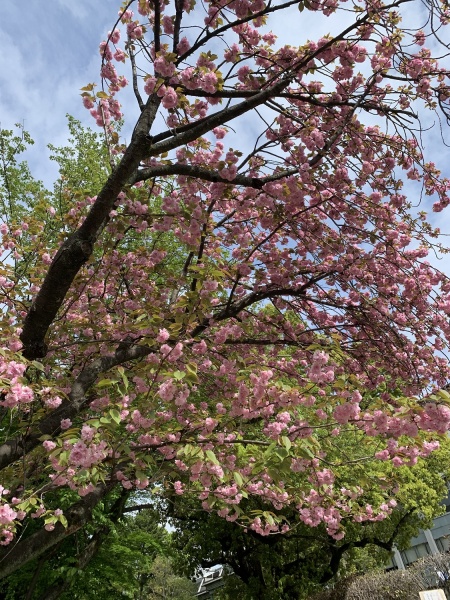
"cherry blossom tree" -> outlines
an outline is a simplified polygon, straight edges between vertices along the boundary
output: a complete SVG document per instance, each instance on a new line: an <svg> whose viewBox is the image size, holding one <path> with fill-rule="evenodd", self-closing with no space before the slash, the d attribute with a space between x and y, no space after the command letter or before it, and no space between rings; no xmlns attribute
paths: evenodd
<svg viewBox="0 0 450 600"><path fill-rule="evenodd" d="M413 464L436 448L450 425L449 393L441 389L450 378L446 351L450 337L450 280L427 262L429 251L440 251L438 232L415 206L423 195L437 213L447 207L450 182L426 156L421 144L421 125L432 112L445 122L449 115L448 71L438 61L450 13L446 4L436 0L420 3L423 26L402 28L402 13L416 6L411 0L341 2L334 0L267 2L260 0L156 3L127 1L100 48L101 90L91 83L82 90L82 101L103 132L105 144L96 156L79 154L75 176L63 170L69 156L58 156L62 174L54 190L45 190L15 158L27 139L2 132L2 271L0 278L2 347L0 361L2 386L1 503L1 575L7 575L47 551L88 522L95 507L116 487L195 495L206 509L264 535L290 529L282 507L295 507L305 526L322 524L335 540L343 539L346 523L380 521L395 507L396 475L367 488L351 466L375 457L396 467ZM119 134L123 116L119 98L132 88L139 114L127 144ZM336 455L335 441L345 429L361 440L354 456ZM298 23L299 46L284 44L282 20ZM255 496L272 507L246 515L241 500ZM311 17L324 32L319 39L309 40L304 25ZM85 172L97 159L103 167L88 181ZM64 492L64 507L51 505L56 491ZM34 517L43 527L28 527Z"/></svg>

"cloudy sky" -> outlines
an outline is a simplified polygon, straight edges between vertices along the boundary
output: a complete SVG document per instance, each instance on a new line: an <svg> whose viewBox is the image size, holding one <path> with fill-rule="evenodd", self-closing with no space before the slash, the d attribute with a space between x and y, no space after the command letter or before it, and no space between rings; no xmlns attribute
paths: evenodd
<svg viewBox="0 0 450 600"><path fill-rule="evenodd" d="M15 123L23 123L34 139L36 143L28 158L34 174L48 182L53 181L54 167L48 160L47 142L58 144L67 139L66 112L88 123L92 120L86 110L82 107L79 89L87 83L98 79L99 62L98 45L108 28L114 23L119 3L115 0L90 1L86 0L22 0L18 2L6 2L2 4L2 16L0 22L0 123L2 128L11 129Z"/></svg>
<svg viewBox="0 0 450 600"><path fill-rule="evenodd" d="M81 103L80 88L90 82L99 82L100 57L98 51L98 45L115 22L120 4L118 0L23 0L3 3L0 24L0 127L11 129L16 122L22 123L36 141L35 147L27 155L33 174L50 185L56 175L55 165L48 160L47 143L62 145L67 138L66 113L73 115L85 124L95 128L94 122ZM273 23L275 32L282 36L282 42L298 45L309 39L315 39L344 25L344 21L320 20L316 14L306 11L300 14L294 6L293 12L286 18L275 17ZM441 145L439 129L436 123L424 141L431 156L450 177L450 152ZM138 109L130 103L125 112L127 126L131 128ZM445 231L450 231L450 215L442 214L433 216ZM450 26L444 33L450 40ZM450 142L450 128L444 133ZM248 122L247 133L251 132L251 122ZM421 17L416 11L414 18ZM419 2L415 7L421 10ZM450 275L450 267L445 269Z"/></svg>

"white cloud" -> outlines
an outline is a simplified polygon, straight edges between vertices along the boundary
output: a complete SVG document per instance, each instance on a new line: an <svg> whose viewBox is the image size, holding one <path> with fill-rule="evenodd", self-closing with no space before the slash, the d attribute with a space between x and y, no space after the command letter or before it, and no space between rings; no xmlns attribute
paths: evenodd
<svg viewBox="0 0 450 600"><path fill-rule="evenodd" d="M115 16L98 3L93 4L87 0L68 1L62 0L44 5L40 0L28 0L26 10L17 3L7 3L2 9L2 20L0 24L0 115L1 127L11 128L15 122L23 123L37 143L27 157L35 175L50 184L54 177L54 165L48 161L48 152L45 146L49 143L62 143L67 139L66 114L71 114L90 124L91 119L81 104L79 88L98 77L99 64L98 45Z"/></svg>

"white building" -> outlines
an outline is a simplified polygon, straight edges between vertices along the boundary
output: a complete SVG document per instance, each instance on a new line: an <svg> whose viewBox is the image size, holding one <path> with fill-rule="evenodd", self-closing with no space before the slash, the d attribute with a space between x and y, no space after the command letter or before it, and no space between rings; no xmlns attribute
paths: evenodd
<svg viewBox="0 0 450 600"><path fill-rule="evenodd" d="M434 519L433 526L431 529L421 530L418 536L412 539L410 547L407 550L401 551L394 549L394 555L392 561L388 568L394 568L403 569L420 558L450 551L450 493L448 497L445 501L446 510L445 514Z"/></svg>
<svg viewBox="0 0 450 600"><path fill-rule="evenodd" d="M196 580L198 587L195 596L202 600L214 600L214 591L223 586L223 580L226 570L224 566L218 566L211 569L204 570L202 576Z"/></svg>

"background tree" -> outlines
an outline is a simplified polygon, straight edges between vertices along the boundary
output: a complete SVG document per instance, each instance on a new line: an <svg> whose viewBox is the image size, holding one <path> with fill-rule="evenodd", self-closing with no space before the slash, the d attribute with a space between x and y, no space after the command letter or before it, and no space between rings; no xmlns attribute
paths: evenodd
<svg viewBox="0 0 450 600"><path fill-rule="evenodd" d="M158 515L152 510L146 509L137 513L127 514L117 525L105 539L98 552L83 571L76 574L70 587L61 598L63 600L71 598L82 600L93 598L109 598L122 596L139 600L151 600L160 598L185 600L192 598L196 588L195 583L186 578L176 575L172 568L172 550L171 537L164 527L158 523Z"/></svg>
<svg viewBox="0 0 450 600"><path fill-rule="evenodd" d="M37 559L28 563L26 567L4 579L1 586L1 597L7 600L15 598L65 600L74 599L81 600L96 599L100 600L119 597L146 600L157 598L191 599L197 587L190 579L176 575L172 567L173 550L171 536L159 522L159 515L153 510L147 509L137 512L128 512L121 497L112 508L105 505L96 508L92 522L75 534L75 539L68 539L49 552Z"/></svg>
<svg viewBox="0 0 450 600"><path fill-rule="evenodd" d="M158 555L152 565L151 572L152 578L150 584L150 592L148 596L149 600L157 600L161 598L169 600L191 600L198 587L195 583L185 578L175 575L169 558Z"/></svg>
<svg viewBox="0 0 450 600"><path fill-rule="evenodd" d="M290 525L290 531L284 534L261 536L211 514L199 511L195 503L187 501L183 496L172 498L167 506L167 517L175 528L174 543L178 551L177 566L191 576L200 568L210 568L217 565L228 565L236 577L228 577L222 594L225 599L234 596L241 598L281 599L306 598L314 591L333 584L352 574L385 569L394 545L401 550L408 548L412 537L417 535L419 528L430 528L433 518L445 510L440 500L447 494L450 443L445 441L441 449L412 467L402 466L396 472L397 484L400 489L397 496L399 504L388 518L377 522L347 523L345 539L337 541L327 533L324 526L308 527L299 520L295 510L282 510ZM364 474L356 475L368 488L370 479L385 480L391 467L388 463L364 462ZM344 452L350 456L356 455L351 448L351 438L347 437L347 447L338 449L337 453ZM253 499L245 509L248 514L254 509L265 509ZM336 444L345 444L345 436L341 436Z"/></svg>
<svg viewBox="0 0 450 600"><path fill-rule="evenodd" d="M449 19L448 7L436 0L425 4L429 18L422 30L401 29L401 9L410 2L344 4L331 0L308 3L289 2L180 3L157 6L142 0L125 4L113 29L100 47L103 90L89 83L83 91L83 101L104 131L108 162L102 147L99 179L86 179L90 164L52 192L30 181L27 169L15 159L27 137L2 133L2 255L1 293L3 443L0 447L2 545L0 575L4 577L46 553L87 524L99 502L111 502L118 489L154 489L162 495L187 493L201 500L203 508L265 536L290 529L281 512L295 507L305 526L323 526L335 542L343 539L349 521L375 522L389 515L395 504L395 469L430 454L450 425L449 393L435 390L448 381L449 281L425 260L438 234L421 213L416 215L402 188L411 181L412 194L432 196L436 212L447 206L449 182L424 155L414 128L429 108L447 117L449 90L445 72L429 48ZM305 9L325 21L344 11L348 21L335 23L336 33L292 47L268 30L276 14L302 21ZM121 142L114 123L123 117L116 96L127 83L114 64L128 63L139 114L128 146ZM374 457L392 465L391 477L376 487L362 483L351 461L366 462ZM242 128L249 115L258 116L259 128L247 149L234 150L226 140L231 127ZM348 429L359 439L358 456L335 459L334 439ZM53 492L68 489L80 498L55 509ZM271 506L249 515L243 510L247 497ZM65 178L70 154L55 152Z"/></svg>

